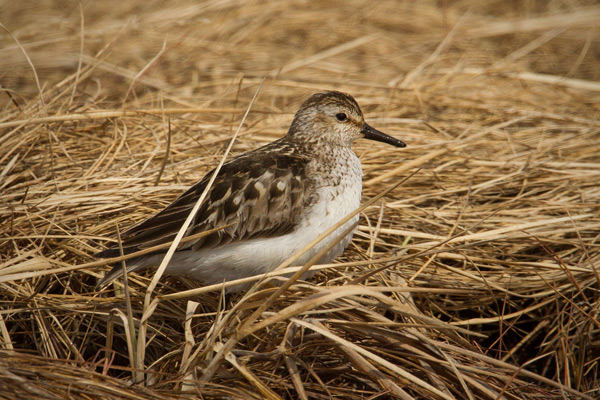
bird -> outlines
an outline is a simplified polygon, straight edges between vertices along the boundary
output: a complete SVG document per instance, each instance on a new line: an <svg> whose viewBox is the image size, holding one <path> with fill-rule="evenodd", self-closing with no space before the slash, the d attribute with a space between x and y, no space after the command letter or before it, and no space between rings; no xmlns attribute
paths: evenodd
<svg viewBox="0 0 600 400"><path fill-rule="evenodd" d="M200 281L204 286L270 272L360 206L362 187L362 167L359 159L351 147L352 142L361 138L386 143L399 148L407 147L405 143L368 125L358 104L351 95L333 90L315 93L304 102L296 113L286 135L255 150L236 156L223 165L184 235L184 239L196 235L193 239L180 242L164 273L168 275L181 275ZM162 244L171 243L211 179L211 171L161 211L129 229L121 235L122 252L126 255ZM295 261L295 266L301 266L319 253L346 231L351 231L322 255L318 263L329 263L342 253L351 240L359 218L357 214ZM167 250L165 249L126 260L126 273L159 265ZM124 274L120 262L99 281L98 286L102 288ZM121 256L121 247L116 245L96 254L97 259ZM199 238L196 234L224 226L226 227ZM308 272L303 278L310 278L314 273ZM234 286L229 292L240 291Z"/></svg>

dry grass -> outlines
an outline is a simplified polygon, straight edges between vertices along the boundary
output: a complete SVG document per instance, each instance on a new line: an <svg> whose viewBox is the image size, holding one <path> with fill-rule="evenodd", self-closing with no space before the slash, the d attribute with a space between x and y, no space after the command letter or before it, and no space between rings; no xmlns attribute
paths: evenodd
<svg viewBox="0 0 600 400"><path fill-rule="evenodd" d="M240 398L562 399L599 398L600 381L600 82L600 8L591 1L519 2L368 2L346 2L168 2L83 2L80 9L65 1L7 2L0 10L2 27L0 145L0 398ZM151 272L130 275L128 297L119 285L97 293L95 283L109 267L91 257L120 231L160 209L219 162L264 75L265 82L231 151L236 155L282 136L299 104L314 91L334 87L356 96L371 124L407 142L406 150L362 143L355 145L364 167L364 203L359 234L336 264L324 266L314 280L279 287L262 280L250 292L224 298L219 288L203 288L189 280L166 276L154 289ZM400 186L374 199L405 179Z"/></svg>

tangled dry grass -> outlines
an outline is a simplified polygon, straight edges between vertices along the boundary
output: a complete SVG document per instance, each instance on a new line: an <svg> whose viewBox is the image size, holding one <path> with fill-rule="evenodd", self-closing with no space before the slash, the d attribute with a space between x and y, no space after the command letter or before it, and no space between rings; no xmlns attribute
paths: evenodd
<svg viewBox="0 0 600 400"><path fill-rule="evenodd" d="M5 2L0 10L2 24L0 142L0 398L107 398L494 399L590 399L600 397L600 270L600 64L599 7L592 1L515 2L353 1L348 2L282 1L73 2L68 1ZM333 87L355 95L372 125L407 142L402 152L382 145L356 144L365 173L360 232L336 264L321 266L314 280L279 287L262 278L249 292L225 297L218 287L199 288L197 282L167 276L154 288L151 272L131 275L125 291L121 283L100 292L94 286L109 266L91 257L125 228L162 208L219 162L263 77L267 77L231 151L237 155L282 136L299 104L312 92Z"/></svg>

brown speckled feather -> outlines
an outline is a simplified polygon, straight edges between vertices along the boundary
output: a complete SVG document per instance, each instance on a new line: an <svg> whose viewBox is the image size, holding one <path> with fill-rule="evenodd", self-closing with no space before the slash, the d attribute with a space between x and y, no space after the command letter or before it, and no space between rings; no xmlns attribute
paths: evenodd
<svg viewBox="0 0 600 400"><path fill-rule="evenodd" d="M197 250L217 247L228 243L252 238L282 235L294 229L306 208L316 200L310 196L312 183L311 179L307 179L307 158L293 153L293 147L288 147L286 153L274 153L269 151L270 147L281 146L281 140L234 159L223 166L184 237L229 224L233 225L224 230L195 240L182 243L177 250ZM159 213L135 226L123 234L123 250L127 254L172 241L210 180L211 172ZM111 257L120 255L117 246L98 253L97 257Z"/></svg>

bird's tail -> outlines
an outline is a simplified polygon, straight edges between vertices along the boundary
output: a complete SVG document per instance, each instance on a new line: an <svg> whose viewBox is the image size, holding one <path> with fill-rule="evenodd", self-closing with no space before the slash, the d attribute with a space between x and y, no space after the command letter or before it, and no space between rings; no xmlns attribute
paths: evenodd
<svg viewBox="0 0 600 400"><path fill-rule="evenodd" d="M122 262L117 262L113 267L96 285L97 288L102 288L109 284L119 277L123 276L123 269ZM134 271L139 270L145 267L145 262L149 257L149 255L145 255L147 256L136 257L132 259L125 261L126 265L126 273L128 274ZM113 254L113 249L109 249L95 255L96 257L101 258L108 258L117 256L120 254Z"/></svg>

